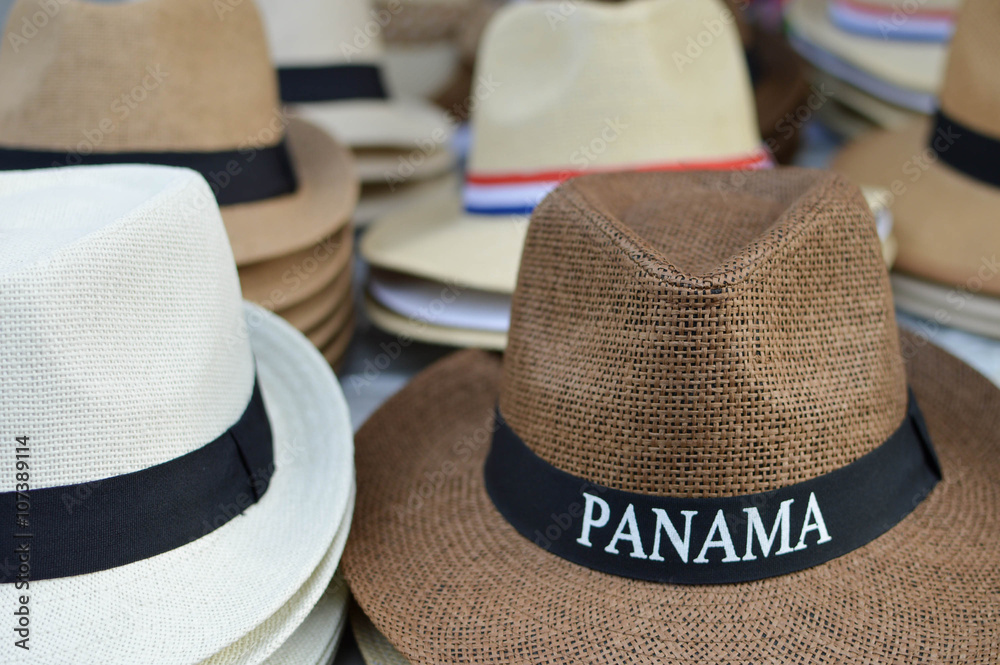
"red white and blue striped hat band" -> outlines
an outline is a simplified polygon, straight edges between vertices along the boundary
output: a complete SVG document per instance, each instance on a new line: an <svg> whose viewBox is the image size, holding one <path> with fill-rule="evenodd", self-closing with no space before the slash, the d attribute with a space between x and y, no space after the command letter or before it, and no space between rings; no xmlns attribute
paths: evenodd
<svg viewBox="0 0 1000 665"><path fill-rule="evenodd" d="M954 10L926 8L915 2L910 2L899 5L873 4L864 0L830 0L829 11L831 19L838 27L846 31L891 40L906 40L940 42L949 42L953 32L956 14Z"/></svg>

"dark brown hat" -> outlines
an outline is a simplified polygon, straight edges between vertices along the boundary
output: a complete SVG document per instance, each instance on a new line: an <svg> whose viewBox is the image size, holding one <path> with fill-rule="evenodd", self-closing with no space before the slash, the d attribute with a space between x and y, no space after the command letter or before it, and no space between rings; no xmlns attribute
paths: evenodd
<svg viewBox="0 0 1000 665"><path fill-rule="evenodd" d="M1000 433L1000 392L967 365L897 329L889 284L870 212L857 187L830 173L790 169L746 174L662 173L586 176L563 185L539 206L532 217L513 306L509 346L504 361L480 351L460 352L426 371L373 416L357 435L358 505L343 565L357 600L377 628L413 663L762 663L843 665L932 662L995 663L1000 656Z"/></svg>

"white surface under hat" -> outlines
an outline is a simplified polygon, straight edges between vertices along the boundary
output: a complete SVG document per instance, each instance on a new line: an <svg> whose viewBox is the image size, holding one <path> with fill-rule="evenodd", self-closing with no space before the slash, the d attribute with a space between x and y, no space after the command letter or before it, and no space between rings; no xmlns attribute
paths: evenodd
<svg viewBox="0 0 1000 665"><path fill-rule="evenodd" d="M242 638L281 609L305 584L327 555L353 495L353 444L344 397L327 363L301 335L277 317L240 300L235 266L218 209L198 205L211 193L203 179L188 170L146 166L113 166L6 173L0 179L0 305L4 390L0 392L0 429L30 433L37 461L32 480L35 489L73 485L138 471L199 449L230 427L246 408L256 375L272 428L276 470L266 493L239 516L187 545L133 563L80 576L32 581L32 602L46 609L33 617L33 629L41 638L17 661L25 665L78 663L81 653L100 653L103 663L167 662L196 664ZM0 492L13 488L13 465L0 465ZM14 588L2 584L0 596L8 599Z"/></svg>

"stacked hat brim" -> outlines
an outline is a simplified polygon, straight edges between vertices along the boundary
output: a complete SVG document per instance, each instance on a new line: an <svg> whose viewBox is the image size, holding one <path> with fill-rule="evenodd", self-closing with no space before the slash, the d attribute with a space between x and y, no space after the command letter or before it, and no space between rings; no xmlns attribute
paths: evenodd
<svg viewBox="0 0 1000 665"><path fill-rule="evenodd" d="M904 333L900 342L912 352L908 377L924 412L943 466L944 481L902 524L869 545L820 567L768 580L726 587L667 586L606 575L563 561L524 538L500 516L486 492L481 477L499 391L500 361L480 351L463 351L440 362L401 391L358 432L359 517L348 548L347 574L356 598L373 623L405 658L414 663L535 663L543 654L573 653L580 662L627 662L613 656L616 650L654 660L690 663L774 661L812 663L820 652L829 663L890 662L897 657L913 663L960 636L975 645L979 634L967 631L968 621L989 621L997 601L995 571L996 532L983 524L983 509L993 516L1000 501L1000 437L1000 393L984 377L949 355ZM424 499L419 487L443 468L453 469L452 477ZM391 506L407 512L413 519L375 519ZM454 442L469 442L462 455L455 455Z"/></svg>
<svg viewBox="0 0 1000 665"><path fill-rule="evenodd" d="M974 180L933 158L921 163L907 161L926 154L932 124L928 121L917 121L900 130L876 132L853 143L838 155L832 166L857 181L897 189L892 205L900 247L894 279L899 306L931 319L947 314L952 324L985 335L1000 337L1000 289L977 274L984 265L993 274L991 248L1000 247L1000 231L995 223L996 211L1000 209L1000 193L996 188ZM918 169L919 177L913 181L913 167ZM911 163L911 171L903 171L906 163Z"/></svg>
<svg viewBox="0 0 1000 665"><path fill-rule="evenodd" d="M816 67L880 99L897 106L923 113L932 113L936 105L936 97L943 76L947 46L939 43L894 40L860 35L843 31L832 22L824 0L796 0L787 9L786 18L792 43L799 52Z"/></svg>

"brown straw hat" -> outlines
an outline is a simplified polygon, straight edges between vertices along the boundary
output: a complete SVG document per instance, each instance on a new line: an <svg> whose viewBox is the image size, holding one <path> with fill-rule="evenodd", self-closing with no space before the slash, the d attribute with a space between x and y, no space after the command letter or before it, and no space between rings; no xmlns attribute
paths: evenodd
<svg viewBox="0 0 1000 665"><path fill-rule="evenodd" d="M357 199L358 183L349 151L317 127L286 116L281 109L275 75L258 13L253 3L214 3L201 0L149 0L138 3L105 5L88 2L63 2L45 25L25 36L23 28L40 9L34 0L21 0L11 9L0 55L0 170L98 163L139 161L191 167L205 175L220 205L238 265L284 255L314 244L347 223Z"/></svg>
<svg viewBox="0 0 1000 665"><path fill-rule="evenodd" d="M595 175L574 179L551 194L533 213L514 301L510 340L504 360L479 350L455 353L420 375L371 418L356 435L359 498L343 566L356 598L373 623L406 658L417 665L453 663L761 663L845 665L932 662L995 663L1000 656L1000 454L1000 392L981 375L939 349L898 331L888 281L869 208L854 184L828 172L788 169L750 173L741 187L719 192L728 175L708 172Z"/></svg>
<svg viewBox="0 0 1000 665"><path fill-rule="evenodd" d="M895 279L898 306L941 322L996 337L1000 336L1000 269L996 252L1000 245L1000 168L1000 84L988 64L1000 57L1000 42L995 37L1000 28L1000 4L986 0L968 0L961 10L951 50L938 114L931 120L917 121L897 131L871 133L852 144L835 160L834 167L860 183L878 185L890 190L899 246L896 268L902 275Z"/></svg>

